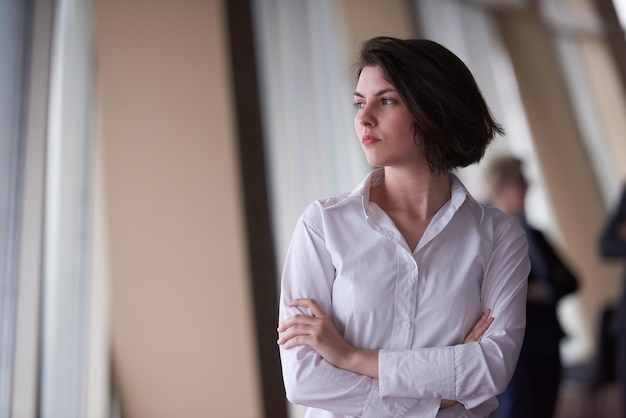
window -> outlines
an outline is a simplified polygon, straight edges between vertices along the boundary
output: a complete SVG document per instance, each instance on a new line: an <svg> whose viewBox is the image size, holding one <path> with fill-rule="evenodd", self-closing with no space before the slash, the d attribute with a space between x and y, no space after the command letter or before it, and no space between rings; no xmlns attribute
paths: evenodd
<svg viewBox="0 0 626 418"><path fill-rule="evenodd" d="M0 417L105 417L108 388L106 343L90 344L94 338L90 321L98 316L93 307L103 308L103 304L94 304L89 295L93 282L90 275L92 222L94 140L92 130L93 94L91 1L74 0L11 0L0 3L0 114L0 274ZM97 330L105 335L105 326ZM91 408L97 402L98 410Z"/></svg>
<svg viewBox="0 0 626 418"><path fill-rule="evenodd" d="M9 417L13 370L16 315L18 237L20 164L21 158L20 139L22 132L21 120L23 104L24 64L26 12L26 3L20 0L11 0L0 3L0 97L4 98L0 102L0 197L0 271L0 371L0 417Z"/></svg>

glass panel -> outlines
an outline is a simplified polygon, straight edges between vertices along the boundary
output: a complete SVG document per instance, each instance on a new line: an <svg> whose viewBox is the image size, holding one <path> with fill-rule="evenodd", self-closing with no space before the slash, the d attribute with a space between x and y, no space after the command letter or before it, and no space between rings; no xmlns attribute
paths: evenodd
<svg viewBox="0 0 626 418"><path fill-rule="evenodd" d="M87 369L88 274L89 248L88 243L92 146L91 122L93 109L92 96L92 43L91 2L83 0L63 0L56 3L55 32L53 37L46 174L46 193L43 286L41 369L41 397L40 418L56 417L79 418L85 416Z"/></svg>
<svg viewBox="0 0 626 418"><path fill-rule="evenodd" d="M24 64L25 1L20 0L0 1L0 98L0 171L0 233L0 417L9 417L13 363L15 318L17 247L17 233L18 175L20 155L21 118Z"/></svg>

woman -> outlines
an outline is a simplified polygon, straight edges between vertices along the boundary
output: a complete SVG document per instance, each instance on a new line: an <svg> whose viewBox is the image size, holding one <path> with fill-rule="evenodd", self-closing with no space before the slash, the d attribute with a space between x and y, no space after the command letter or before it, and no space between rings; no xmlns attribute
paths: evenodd
<svg viewBox="0 0 626 418"><path fill-rule="evenodd" d="M469 70L452 52L431 41L378 37L365 43L361 51L355 97L355 128L369 163L376 167L353 192L312 203L297 222L284 268L281 287L279 341L287 399L309 406L306 417L404 417L485 416L497 406L495 396L505 388L513 372L524 334L526 281L529 270L525 234L516 222L501 212L478 204L449 170L478 162L495 134L503 131L494 121Z"/></svg>

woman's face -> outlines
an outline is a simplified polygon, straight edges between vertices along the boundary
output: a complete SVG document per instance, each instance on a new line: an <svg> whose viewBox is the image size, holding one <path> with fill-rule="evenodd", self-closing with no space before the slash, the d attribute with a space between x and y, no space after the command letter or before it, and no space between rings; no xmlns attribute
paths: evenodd
<svg viewBox="0 0 626 418"><path fill-rule="evenodd" d="M414 120L410 113L392 84L385 79L381 68L377 66L363 67L354 94L354 102L357 110L355 118L355 129L365 153L368 163L373 166L396 166L415 165L425 158L416 144L414 130Z"/></svg>

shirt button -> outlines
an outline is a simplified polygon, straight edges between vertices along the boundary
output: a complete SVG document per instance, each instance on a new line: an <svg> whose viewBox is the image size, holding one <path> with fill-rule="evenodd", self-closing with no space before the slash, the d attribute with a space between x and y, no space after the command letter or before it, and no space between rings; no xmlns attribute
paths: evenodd
<svg viewBox="0 0 626 418"><path fill-rule="evenodd" d="M405 321L402 323L402 327L405 329L409 329L411 326L410 322L409 321Z"/></svg>
<svg viewBox="0 0 626 418"><path fill-rule="evenodd" d="M415 264L414 264L410 263L412 264L407 264L407 269L408 271L412 271L416 268Z"/></svg>

